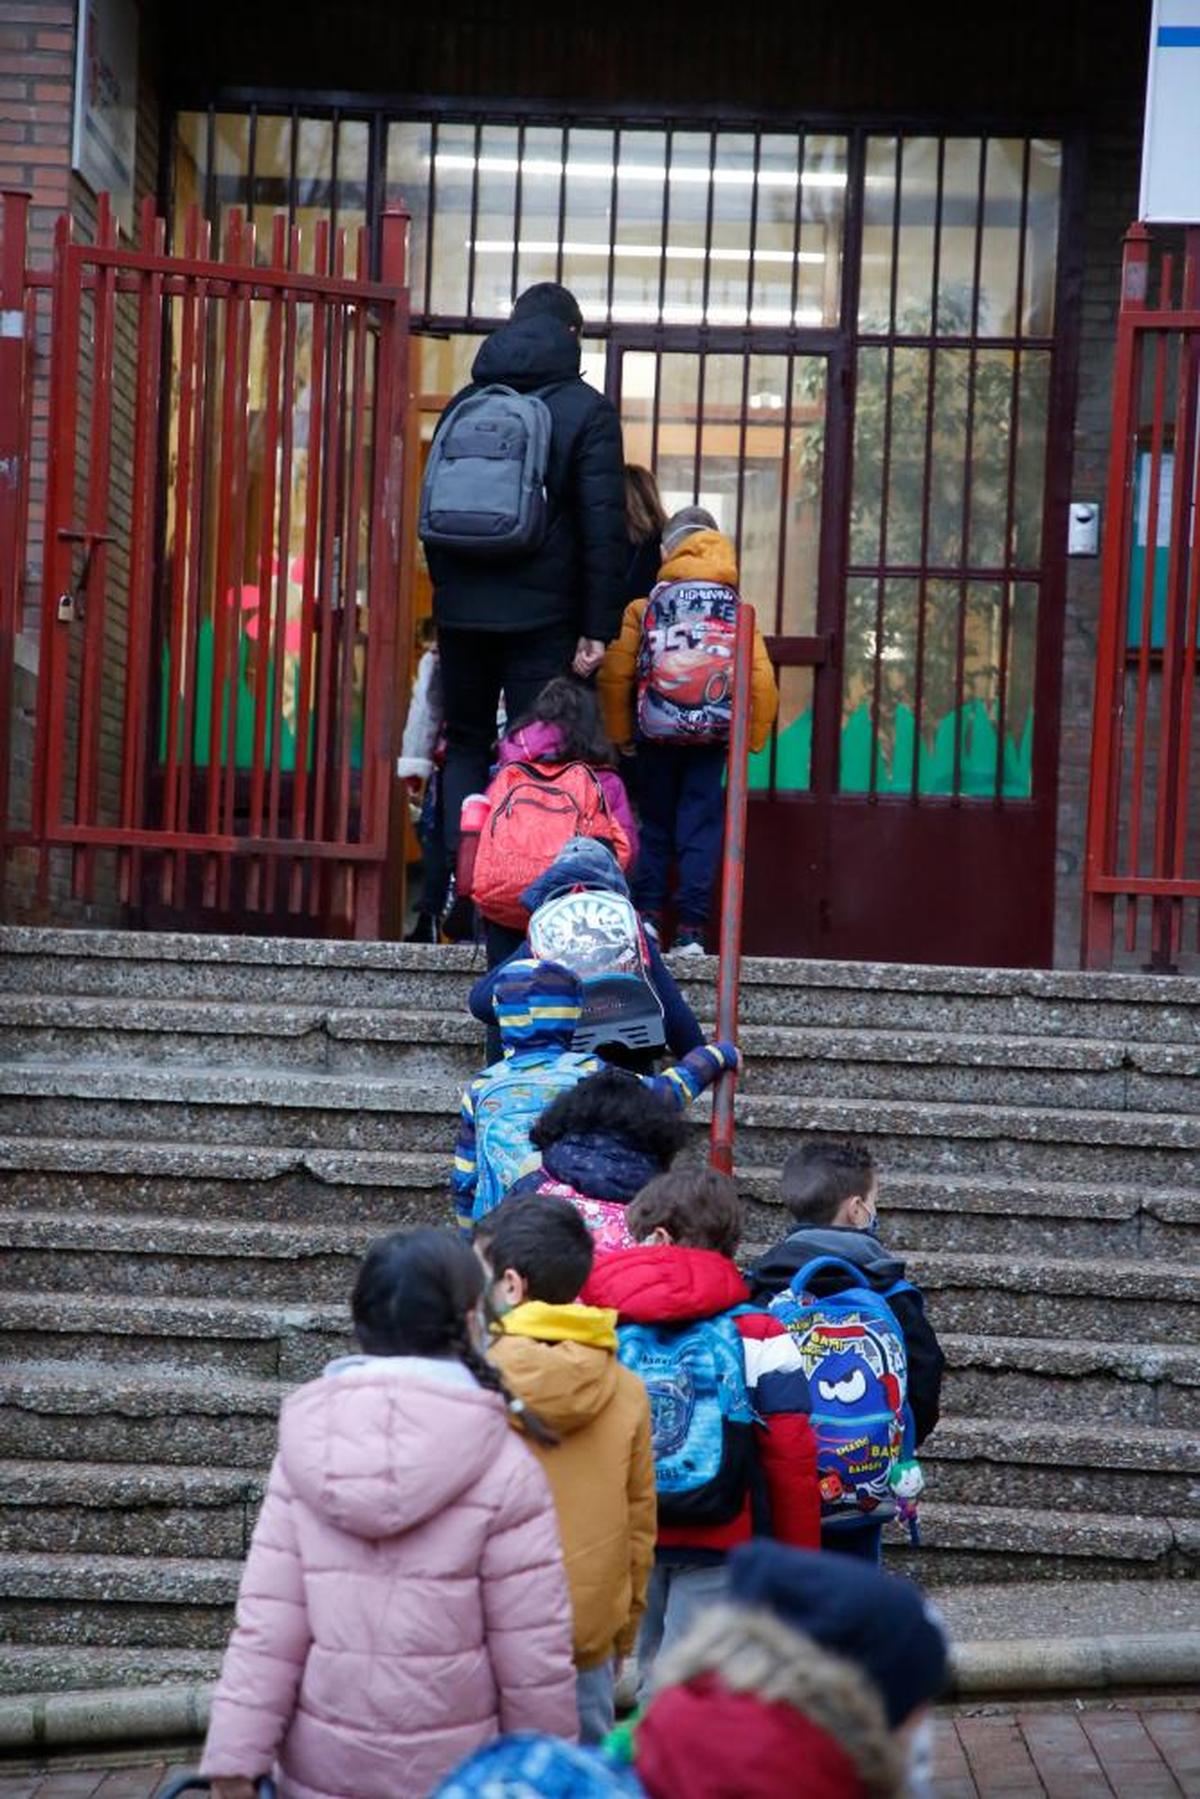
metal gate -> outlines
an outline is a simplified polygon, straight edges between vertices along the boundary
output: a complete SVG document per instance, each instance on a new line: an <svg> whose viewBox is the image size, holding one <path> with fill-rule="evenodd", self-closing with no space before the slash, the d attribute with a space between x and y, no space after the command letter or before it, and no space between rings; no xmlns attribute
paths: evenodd
<svg viewBox="0 0 1200 1799"><path fill-rule="evenodd" d="M40 588L40 645L31 812L5 839L37 847L45 893L52 851L69 851L73 894L134 906L143 916L378 936L388 829L401 624L400 531L408 343L404 214L382 217L378 281L371 281L368 232L359 230L351 270L345 231L319 225L309 246L280 214L265 246L238 209L228 212L219 256L197 208L177 223L176 254L165 253L165 227L146 204L137 249L121 244L106 198L101 197L94 243L74 243L69 219L59 219L50 270L27 267L24 197L3 196L6 406L0 407L1 454L28 468L38 341L48 344L45 507L7 495L0 517L0 693L8 704L23 568Z"/></svg>
<svg viewBox="0 0 1200 1799"><path fill-rule="evenodd" d="M1103 558L1083 917L1082 958L1085 967L1111 967L1119 935L1125 952L1158 968L1171 968L1184 945L1185 909L1195 915L1200 897L1200 853L1191 798L1200 786L1200 751L1193 726L1197 678L1200 560L1195 540L1198 463L1197 411L1200 400L1200 229L1185 232L1182 263L1171 253L1160 258L1156 295L1151 295L1151 237L1137 224L1126 234L1113 385L1113 416Z"/></svg>

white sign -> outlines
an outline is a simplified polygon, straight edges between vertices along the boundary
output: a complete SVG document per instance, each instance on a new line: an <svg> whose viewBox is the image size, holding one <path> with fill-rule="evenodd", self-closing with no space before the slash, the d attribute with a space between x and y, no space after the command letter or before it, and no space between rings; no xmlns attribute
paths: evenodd
<svg viewBox="0 0 1200 1799"><path fill-rule="evenodd" d="M1155 0L1152 12L1139 215L1147 223L1200 223L1200 0Z"/></svg>
<svg viewBox="0 0 1200 1799"><path fill-rule="evenodd" d="M96 194L106 190L111 196L114 214L129 236L133 231L138 82L138 20L136 0L80 0L77 48L72 165Z"/></svg>

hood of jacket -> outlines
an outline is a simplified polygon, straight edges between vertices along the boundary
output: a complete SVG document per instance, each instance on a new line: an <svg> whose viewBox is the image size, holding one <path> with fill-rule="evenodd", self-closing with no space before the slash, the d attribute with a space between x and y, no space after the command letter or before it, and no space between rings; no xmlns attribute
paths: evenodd
<svg viewBox="0 0 1200 1799"><path fill-rule="evenodd" d="M521 958L504 963L493 986L492 1003L506 1057L532 1053L557 1054L568 1051L582 1015L582 987L575 973L562 964Z"/></svg>
<svg viewBox="0 0 1200 1799"><path fill-rule="evenodd" d="M905 1263L903 1258L892 1253L874 1236L848 1226L800 1227L792 1232L765 1257L755 1272L768 1263L775 1267L785 1256L793 1273L808 1262L822 1256L833 1256L849 1262L862 1272L872 1289L882 1292L905 1276ZM827 1282L818 1275L817 1286L822 1293L845 1284L831 1270Z"/></svg>
<svg viewBox="0 0 1200 1799"><path fill-rule="evenodd" d="M545 314L508 322L491 334L482 345L472 365L472 379L477 385L504 384L522 392L580 377L581 344L563 322Z"/></svg>
<svg viewBox="0 0 1200 1799"><path fill-rule="evenodd" d="M333 1373L303 1385L283 1402L278 1453L292 1491L311 1509L343 1531L371 1541L394 1536L419 1525L449 1505L478 1480L497 1455L509 1428L503 1401L480 1388L460 1363L434 1367L419 1357L348 1358L332 1365Z"/></svg>
<svg viewBox="0 0 1200 1799"><path fill-rule="evenodd" d="M554 861L521 895L521 901L531 913L554 896L577 888L603 889L629 897L628 883L616 859L606 845L594 839L572 838L563 847Z"/></svg>
<svg viewBox="0 0 1200 1799"><path fill-rule="evenodd" d="M498 766L504 767L515 761L530 762L556 762L562 749L563 733L560 726L540 719L533 719L503 738L499 744L497 758Z"/></svg>
<svg viewBox="0 0 1200 1799"><path fill-rule="evenodd" d="M622 1322L648 1323L711 1317L749 1300L748 1287L732 1261L718 1252L671 1245L661 1246L643 1245L598 1259L581 1296L586 1304L615 1308Z"/></svg>
<svg viewBox="0 0 1200 1799"><path fill-rule="evenodd" d="M567 1436L591 1423L613 1398L617 1384L616 1315L612 1310L578 1304L556 1305L527 1301L506 1314L490 1353L511 1388L561 1436Z"/></svg>
<svg viewBox="0 0 1200 1799"><path fill-rule="evenodd" d="M730 540L718 531L704 530L689 535L662 563L659 579L664 582L687 581L708 581L736 588L739 572L735 547Z"/></svg>
<svg viewBox="0 0 1200 1799"><path fill-rule="evenodd" d="M546 1147L542 1157L543 1169L582 1197L627 1203L653 1178L663 1171L657 1158L616 1134L594 1133L586 1135L568 1135Z"/></svg>
<svg viewBox="0 0 1200 1799"><path fill-rule="evenodd" d="M664 1655L655 1670L656 1693L635 1735L635 1767L652 1799L672 1799L681 1792L703 1799L766 1799L794 1790L796 1766L805 1768L804 1793L815 1799L894 1794L901 1788L904 1772L901 1752L891 1738L877 1693L853 1663L829 1652L762 1610L721 1603L704 1613L677 1648Z"/></svg>

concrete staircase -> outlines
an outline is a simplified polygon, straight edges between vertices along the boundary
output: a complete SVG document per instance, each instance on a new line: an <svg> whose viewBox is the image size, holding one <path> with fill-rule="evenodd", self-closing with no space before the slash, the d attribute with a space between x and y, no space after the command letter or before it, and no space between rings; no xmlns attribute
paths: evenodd
<svg viewBox="0 0 1200 1799"><path fill-rule="evenodd" d="M345 1296L363 1244L376 1230L449 1217L444 1185L459 1086L477 1063L480 1035L461 1005L473 957L465 950L13 930L0 933L0 1505L0 1693L203 1679L215 1669L272 1446L280 1394L345 1345ZM885 1237L908 1254L950 1358L943 1421L923 1457L930 1480L919 1553L897 1540L889 1556L975 1616L1003 1584L1009 1615L1049 1579L1106 1592L1121 1582L1138 1612L1172 1610L1200 1559L1200 981L757 961L743 971L743 1041L750 1063L738 1104L740 1177L751 1202L751 1250L783 1231L774 1172L797 1132L810 1128L869 1136L881 1165ZM687 966L694 1004L711 1017L715 964Z"/></svg>

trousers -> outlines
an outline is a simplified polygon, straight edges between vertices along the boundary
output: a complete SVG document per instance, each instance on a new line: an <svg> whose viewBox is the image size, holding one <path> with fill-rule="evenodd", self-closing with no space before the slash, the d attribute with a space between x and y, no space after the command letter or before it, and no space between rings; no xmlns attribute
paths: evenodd
<svg viewBox="0 0 1200 1799"><path fill-rule="evenodd" d="M641 842L634 883L634 901L641 911L660 912L667 902L671 861L677 862L676 913L680 924L701 925L707 924L720 855L724 817L723 777L728 753L724 744L690 746L639 742L636 759L636 780L641 822Z"/></svg>
<svg viewBox="0 0 1200 1799"><path fill-rule="evenodd" d="M689 1629L700 1612L723 1599L727 1589L727 1572L724 1562L686 1564L657 1561L651 1575L637 1645L638 1667L638 1704L643 1705L649 1697L655 1659L661 1651L670 1649Z"/></svg>
<svg viewBox="0 0 1200 1799"><path fill-rule="evenodd" d="M578 638L573 628L564 625L511 633L439 628L438 641L447 748L443 779L444 836L451 867L457 855L461 803L470 793L486 789L497 734L496 721L500 694L504 693L507 719L510 725L527 713L543 687L553 677L568 672Z"/></svg>
<svg viewBox="0 0 1200 1799"><path fill-rule="evenodd" d="M609 1659L589 1669L576 1672L576 1692L580 1729L580 1742L584 1745L598 1745L608 1734L615 1724L615 1668L613 1660Z"/></svg>

